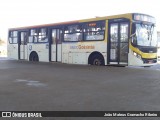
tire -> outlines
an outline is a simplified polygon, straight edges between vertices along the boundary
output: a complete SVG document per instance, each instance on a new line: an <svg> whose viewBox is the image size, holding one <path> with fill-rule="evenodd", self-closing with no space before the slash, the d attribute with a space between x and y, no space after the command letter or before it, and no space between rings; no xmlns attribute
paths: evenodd
<svg viewBox="0 0 160 120"><path fill-rule="evenodd" d="M100 55L94 55L92 58L92 60L91 65L102 66L104 65L104 60L102 56Z"/></svg>
<svg viewBox="0 0 160 120"><path fill-rule="evenodd" d="M39 60L37 53L32 53L30 56L30 61L34 61L38 62Z"/></svg>

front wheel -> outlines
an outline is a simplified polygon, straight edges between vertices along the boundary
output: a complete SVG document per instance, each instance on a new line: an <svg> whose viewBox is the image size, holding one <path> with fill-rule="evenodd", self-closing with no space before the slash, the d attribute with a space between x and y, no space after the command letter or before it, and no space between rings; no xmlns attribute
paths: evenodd
<svg viewBox="0 0 160 120"><path fill-rule="evenodd" d="M96 56L93 56L91 64L93 65L100 66L104 65L104 61L103 57L99 55L94 55Z"/></svg>

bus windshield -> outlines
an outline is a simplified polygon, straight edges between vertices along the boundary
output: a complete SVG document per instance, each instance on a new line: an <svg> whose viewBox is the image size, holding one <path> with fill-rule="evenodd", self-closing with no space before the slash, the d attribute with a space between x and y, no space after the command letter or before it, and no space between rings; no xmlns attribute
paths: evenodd
<svg viewBox="0 0 160 120"><path fill-rule="evenodd" d="M157 35L154 25L142 24L138 24L137 22L136 27L136 33L137 41L137 45L142 46L154 46L154 48L157 44Z"/></svg>

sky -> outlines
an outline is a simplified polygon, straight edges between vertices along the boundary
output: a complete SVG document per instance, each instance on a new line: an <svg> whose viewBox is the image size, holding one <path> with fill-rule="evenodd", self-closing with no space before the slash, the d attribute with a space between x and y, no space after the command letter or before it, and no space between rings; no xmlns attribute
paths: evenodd
<svg viewBox="0 0 160 120"><path fill-rule="evenodd" d="M157 30L160 31L160 7L158 1L159 0L105 0L1 0L0 3L0 38L5 39L6 41L7 37L8 28L27 26L33 25L44 24L76 20L83 19L97 17L120 14L127 13L143 13L148 14L155 17L156 19L157 25Z"/></svg>

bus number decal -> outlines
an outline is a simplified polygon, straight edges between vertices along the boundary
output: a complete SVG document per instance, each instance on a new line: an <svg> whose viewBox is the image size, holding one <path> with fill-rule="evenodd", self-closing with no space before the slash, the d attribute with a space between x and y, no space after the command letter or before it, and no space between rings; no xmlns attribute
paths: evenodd
<svg viewBox="0 0 160 120"><path fill-rule="evenodd" d="M32 48L32 45L29 45L29 49L31 52Z"/></svg>

